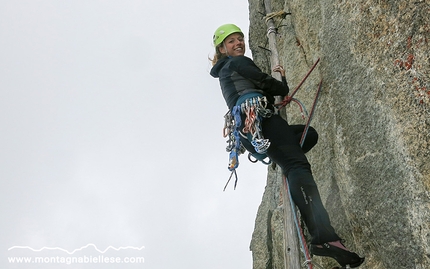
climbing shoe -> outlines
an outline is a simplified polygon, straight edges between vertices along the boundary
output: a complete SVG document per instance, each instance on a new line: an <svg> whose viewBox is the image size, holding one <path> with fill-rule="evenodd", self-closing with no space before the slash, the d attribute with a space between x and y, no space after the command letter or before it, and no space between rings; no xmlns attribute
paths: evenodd
<svg viewBox="0 0 430 269"><path fill-rule="evenodd" d="M321 245L317 245L311 244L311 254L318 256L325 256L330 257L336 260L342 267L346 267L348 264L350 268L355 268L360 266L364 262L365 258L360 258L357 254L346 249L346 247L339 241L333 242L325 243Z"/></svg>

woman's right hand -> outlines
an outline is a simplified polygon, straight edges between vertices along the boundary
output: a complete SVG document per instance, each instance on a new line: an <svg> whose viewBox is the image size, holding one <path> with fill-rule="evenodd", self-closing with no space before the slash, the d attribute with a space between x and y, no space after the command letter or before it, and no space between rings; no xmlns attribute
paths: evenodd
<svg viewBox="0 0 430 269"><path fill-rule="evenodd" d="M275 66L273 70L275 72L279 72L283 78L284 76L285 78L285 71L283 67L284 66L278 65L276 66Z"/></svg>

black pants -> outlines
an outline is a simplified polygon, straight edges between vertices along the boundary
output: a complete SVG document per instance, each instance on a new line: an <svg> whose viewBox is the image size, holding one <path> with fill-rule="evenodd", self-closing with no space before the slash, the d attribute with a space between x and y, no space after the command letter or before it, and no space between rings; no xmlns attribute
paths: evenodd
<svg viewBox="0 0 430 269"><path fill-rule="evenodd" d="M311 172L311 167L305 155L318 141L318 134L314 128L310 126L302 149L299 143L304 129L304 125L290 125L282 118L278 115L274 115L269 118L263 118L262 125L262 130L264 137L268 139L271 143L269 148L266 153L269 158L282 168L283 173L287 178L292 198L298 208L312 237L312 244L321 244L327 242L336 241L340 239L331 225L328 214L322 203L318 189ZM255 151L251 144L245 139L241 137L243 146L249 151L254 153Z"/></svg>

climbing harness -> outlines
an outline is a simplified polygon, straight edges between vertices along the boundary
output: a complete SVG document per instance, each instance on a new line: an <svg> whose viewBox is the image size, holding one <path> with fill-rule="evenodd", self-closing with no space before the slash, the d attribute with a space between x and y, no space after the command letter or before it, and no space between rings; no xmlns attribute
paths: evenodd
<svg viewBox="0 0 430 269"><path fill-rule="evenodd" d="M255 96L247 99L239 105L234 106L232 110L227 112L224 117L223 137L227 137L227 144L226 151L229 152L229 160L228 169L232 172L223 190L225 190L233 175L235 175L235 181L234 188L236 188L238 179L236 169L239 165L239 155L243 154L246 150L240 140L241 135L244 139L248 139L257 153L253 155L257 160L261 160L264 164L270 164L271 161L267 162L264 160L267 156L265 154L270 145L270 141L263 136L261 125L262 118L267 118L272 116L273 112L270 108L269 102L265 96ZM242 123L242 115L246 116L245 117L242 130L240 130ZM251 160L250 156L247 157Z"/></svg>

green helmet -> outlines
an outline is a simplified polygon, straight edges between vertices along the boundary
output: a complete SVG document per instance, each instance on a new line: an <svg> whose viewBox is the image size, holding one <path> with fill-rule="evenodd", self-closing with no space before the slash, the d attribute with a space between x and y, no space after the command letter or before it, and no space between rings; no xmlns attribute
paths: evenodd
<svg viewBox="0 0 430 269"><path fill-rule="evenodd" d="M223 42L225 38L234 33L241 33L243 36L243 33L239 27L233 24L227 24L220 26L215 32L213 38L214 45L217 46Z"/></svg>

